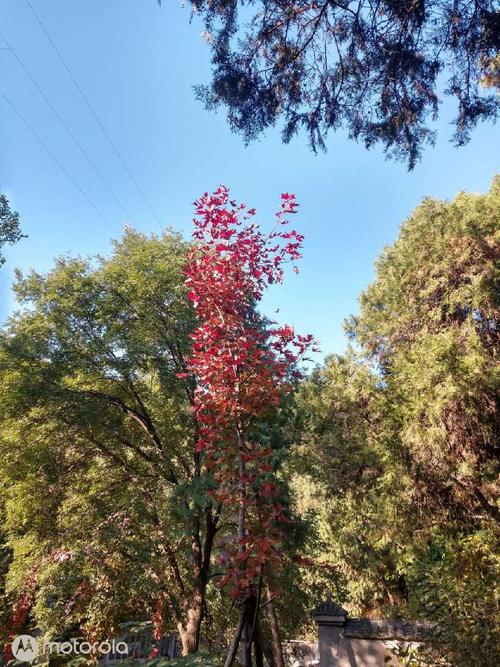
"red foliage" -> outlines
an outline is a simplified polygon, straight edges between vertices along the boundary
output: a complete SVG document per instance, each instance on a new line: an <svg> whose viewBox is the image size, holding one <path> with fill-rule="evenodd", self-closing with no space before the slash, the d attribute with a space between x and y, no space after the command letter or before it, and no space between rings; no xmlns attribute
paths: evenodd
<svg viewBox="0 0 500 667"><path fill-rule="evenodd" d="M32 605L37 579L37 573L35 569L28 577L24 583L22 591L15 601L12 608L12 613L8 630L8 641L4 648L3 655L6 665L13 659L12 646L12 642L17 634L24 629Z"/></svg>
<svg viewBox="0 0 500 667"><path fill-rule="evenodd" d="M283 395L292 388L291 381L297 374L297 361L313 343L312 336L296 336L292 327L266 322L255 309L268 285L282 282L284 263L299 260L303 237L295 231L286 229L288 215L295 213L297 206L294 195L284 193L273 231L266 237L254 222L255 211L228 199L228 188L221 187L213 194L205 194L196 202L195 243L185 273L190 299L195 307L199 325L192 335L193 351L187 365L196 382L194 411L198 425L197 452L203 452L207 467L214 472L217 487L213 494L216 501L238 507L240 514L239 536L229 536L221 560L226 572L224 579L234 597L242 597L254 586L263 568L279 557L283 523L288 520L279 499L279 487L273 474L272 451L250 437L252 427L273 408L280 405Z"/></svg>
<svg viewBox="0 0 500 667"><path fill-rule="evenodd" d="M154 615L153 616L153 638L158 641L160 640L163 634L164 626L164 619L165 595L161 594L156 602ZM154 655L149 657L155 657Z"/></svg>

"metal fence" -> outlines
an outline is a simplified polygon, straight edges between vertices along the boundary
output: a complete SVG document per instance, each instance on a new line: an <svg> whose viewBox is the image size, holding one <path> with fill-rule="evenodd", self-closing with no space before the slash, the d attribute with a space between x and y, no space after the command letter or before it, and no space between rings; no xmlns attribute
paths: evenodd
<svg viewBox="0 0 500 667"><path fill-rule="evenodd" d="M154 649L158 649L154 653L154 657L161 658L169 660L179 655L179 648L177 636L173 634L162 636L159 642L154 641L151 633L128 633L121 637L119 641L125 643L128 648L128 654L116 653L110 653L104 656L99 660L99 664L103 667L111 667L115 665L132 664L143 664L151 656Z"/></svg>

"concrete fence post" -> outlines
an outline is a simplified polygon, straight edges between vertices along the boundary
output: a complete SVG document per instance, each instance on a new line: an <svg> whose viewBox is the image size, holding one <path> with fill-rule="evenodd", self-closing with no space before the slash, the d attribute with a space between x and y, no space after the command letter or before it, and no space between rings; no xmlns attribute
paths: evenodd
<svg viewBox="0 0 500 667"><path fill-rule="evenodd" d="M347 619L347 611L333 601L332 595L328 594L326 601L318 606L313 612L313 618L317 624L318 628L318 639L319 645L320 667L340 667L346 664L343 659L344 655L341 645L341 633Z"/></svg>

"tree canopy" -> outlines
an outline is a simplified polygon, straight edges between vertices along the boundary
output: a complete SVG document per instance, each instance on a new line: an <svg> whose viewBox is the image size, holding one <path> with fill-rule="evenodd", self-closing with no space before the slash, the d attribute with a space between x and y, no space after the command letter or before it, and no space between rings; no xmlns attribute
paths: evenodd
<svg viewBox="0 0 500 667"><path fill-rule="evenodd" d="M396 409L404 443L411 455L413 470L434 502L453 500L453 505L485 512L498 520L493 491L488 481L494 472L491 467L498 456L498 352L500 340L498 273L500 179L496 178L488 195L461 194L451 203L427 199L405 223L395 244L385 250L377 264L377 279L360 298L361 312L348 323L349 332L379 367Z"/></svg>
<svg viewBox="0 0 500 667"><path fill-rule="evenodd" d="M499 618L496 595L500 563L498 559L498 499L499 388L498 357L500 324L498 279L500 182L497 178L486 195L459 194L452 203L426 199L403 225L397 242L385 249L377 263L376 278L360 298L360 313L346 323L354 345L348 354L329 358L299 389L297 402L301 428L292 461L297 480L296 489L301 507L317 510L320 528L329 546L326 555L344 576L347 606L361 614L400 615L438 621L440 631L430 663L486 667L497 662Z"/></svg>
<svg viewBox="0 0 500 667"><path fill-rule="evenodd" d="M211 51L212 79L210 85L197 87L198 95L209 108L225 106L232 129L242 134L246 141L252 140L279 120L283 122L282 137L287 143L300 128L306 130L312 149L325 148L328 131L344 129L351 138L362 141L368 147L380 142L389 156L406 161L411 170L419 158L425 145L434 143L435 133L430 123L437 117L442 97L454 98L458 108L453 139L456 145L467 143L472 128L480 121L497 118L498 102L489 88L498 89L499 10L493 1L459 0L350 0L346 1L276 0L190 0L194 13L202 18L206 28L204 35Z"/></svg>
<svg viewBox="0 0 500 667"><path fill-rule="evenodd" d="M187 243L171 229L158 238L127 229L108 258L59 258L48 274L18 274L15 288L20 307L0 333L0 506L4 518L0 559L0 619L5 632L37 627L48 637L108 637L127 619L152 624L156 636L176 629L189 664L211 660L205 650L225 650L246 624L247 649L258 626L259 640L244 660L280 667L280 638L315 638L308 612L329 589L351 614L435 620L440 630L421 664L485 667L498 663L498 499L499 294L498 285L500 178L484 196L462 193L450 202L426 199L403 224L397 240L381 253L374 280L360 297L360 312L345 323L351 341L345 354L329 357L304 377L296 373L297 357L313 340L270 322L256 310L265 286L280 279L285 259L297 259L303 237L278 224L296 207L290 194L270 236L265 238L252 223L253 215L229 200L225 188L198 200L194 241ZM240 623L250 608L252 623Z"/></svg>
<svg viewBox="0 0 500 667"><path fill-rule="evenodd" d="M191 388L175 376L183 369L194 319L181 278L187 247L177 234L167 231L162 238L147 238L129 228L109 259L60 258L49 274L18 275L15 291L23 309L11 319L1 337L0 367L2 376L1 436L3 497L6 516L5 527L13 558L7 579L7 589L29 598L34 620L43 631L62 633L73 627L86 627L90 635L115 628L120 621L145 615L162 627L167 605L170 628L176 628L187 647L197 642L215 527L212 506L197 475L194 453L195 432L190 411Z"/></svg>
<svg viewBox="0 0 500 667"><path fill-rule="evenodd" d="M201 429L194 418L196 384L204 385L197 373L196 382L188 366L196 320L186 287L184 272L190 246L171 230L152 238L128 228L108 258L59 257L48 274L19 273L14 287L20 306L0 334L0 453L0 501L4 519L1 573L3 635L35 626L49 637L68 637L76 633L103 638L119 631L120 623L130 620L153 622L155 636L170 630L178 633L184 654L196 653L203 629L204 646L222 647L238 616L230 597L223 595L219 586L239 508L216 494L216 475L223 463L207 468ZM260 417L246 436L256 438L255 447L267 452L262 481L269 493L271 473L284 445L280 426L287 421L276 404L268 409L264 401ZM307 615L311 598L293 586L291 572L299 579L300 564L292 559L305 541L306 524L301 520L283 539L283 552L289 560L286 576L268 572L268 584L281 589L291 586L297 594L292 625ZM263 650L270 654L271 620L275 600L271 600L261 621ZM259 344L269 345L264 323L251 306L250 315ZM273 512L278 505L274 489L267 502ZM286 480L282 481L283 501L286 505ZM261 390L255 379L253 392Z"/></svg>

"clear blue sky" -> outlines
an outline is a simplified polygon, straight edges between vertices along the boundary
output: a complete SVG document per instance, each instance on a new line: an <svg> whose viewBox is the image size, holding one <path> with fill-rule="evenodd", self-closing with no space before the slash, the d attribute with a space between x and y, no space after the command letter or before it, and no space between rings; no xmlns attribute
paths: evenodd
<svg viewBox="0 0 500 667"><path fill-rule="evenodd" d="M30 0L146 194L160 221L190 234L193 200L202 192L227 183L234 196L257 207L262 225L270 222L281 191L295 192L302 206L294 224L306 237L301 271L267 297L264 307L270 313L280 306L279 319L319 338L323 352L341 351L345 344L341 321L357 308L357 296L373 277L373 263L383 246L395 240L400 223L426 195L450 199L460 190L485 192L498 166L494 148L499 129L487 124L477 129L469 146L456 150L450 144L452 108L444 107L436 149L427 149L422 163L410 174L402 164L386 162L380 150L367 151L340 134L330 136L328 154L312 155L303 135L284 146L276 129L245 149L239 136L230 132L223 112L209 114L194 98L191 85L209 81L208 50L201 37L202 25L189 22L189 9L181 9L179 0L164 0L162 9L152 0ZM15 268L49 270L54 256L68 252L83 255L109 252L111 236L118 236L125 216L51 112L11 52L1 48L1 88L117 230L110 230L0 96L0 188L22 215L23 229L30 237L7 251L8 263L0 272L0 322L16 307L9 289ZM157 223L99 130L24 0L1 0L0 29L130 213L138 230L158 233Z"/></svg>

